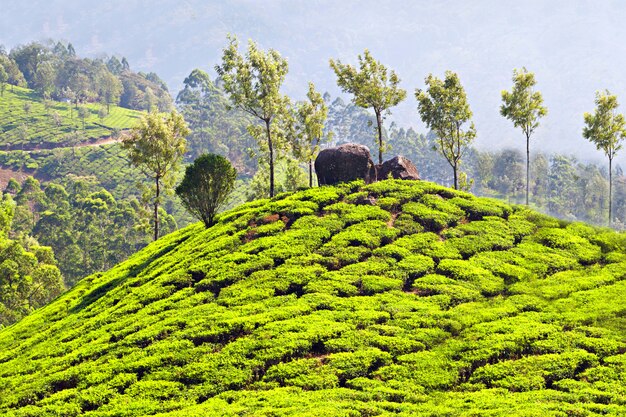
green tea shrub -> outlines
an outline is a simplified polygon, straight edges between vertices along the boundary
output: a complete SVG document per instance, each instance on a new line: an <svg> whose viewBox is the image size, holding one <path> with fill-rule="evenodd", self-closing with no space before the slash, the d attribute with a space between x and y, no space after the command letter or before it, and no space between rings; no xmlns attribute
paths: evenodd
<svg viewBox="0 0 626 417"><path fill-rule="evenodd" d="M583 369L597 364L597 356L582 350L575 350L568 352L527 357L514 361L507 361L492 365L487 365L474 372L470 380L484 383L488 386L502 387L515 391L524 391L542 388L554 380L572 378Z"/></svg>
<svg viewBox="0 0 626 417"><path fill-rule="evenodd" d="M262 416L376 416L623 415L626 371L624 306L626 257L620 235L574 223L560 223L520 206L513 207L423 182L388 180L366 186L360 182L288 193L274 199L253 202L223 213L216 225L206 230L197 224L160 239L109 271L82 279L74 288L12 326L0 330L0 414L10 416L49 415L161 415L165 417L257 415ZM407 209L425 210L444 221L432 231ZM33 249L34 259L49 259L51 254ZM7 271L10 263L0 262L0 269Z"/></svg>
<svg viewBox="0 0 626 417"><path fill-rule="evenodd" d="M341 202L326 207L325 212L332 213L339 215L345 223L349 225L371 220L377 220L385 222L389 221L391 218L391 214L377 206L369 205L357 205Z"/></svg>
<svg viewBox="0 0 626 417"><path fill-rule="evenodd" d="M443 259L439 263L436 269L437 273L447 276L456 280L464 281L472 284L486 295L491 296L501 293L504 289L504 283L503 279L496 276L489 271L464 260Z"/></svg>
<svg viewBox="0 0 626 417"><path fill-rule="evenodd" d="M336 371L340 381L344 381L355 378L367 375L380 367L389 364L392 358L390 354L375 348L371 348L352 352L347 352L335 353L328 356L327 360L328 366Z"/></svg>
<svg viewBox="0 0 626 417"><path fill-rule="evenodd" d="M410 202L402 206L403 213L412 215L414 219L429 231L438 232L447 227L454 226L461 219L461 215L449 213L420 203Z"/></svg>
<svg viewBox="0 0 626 417"><path fill-rule="evenodd" d="M473 285L459 281L437 274L430 274L417 279L412 283L411 290L420 296L445 295L450 296L450 302L454 305L467 302L478 301L483 298L481 292L473 287Z"/></svg>
<svg viewBox="0 0 626 417"><path fill-rule="evenodd" d="M415 221L413 217L409 214L403 213L398 215L393 223L393 225L396 229L400 230L400 236L416 234L420 233L424 231L424 227L420 223Z"/></svg>
<svg viewBox="0 0 626 417"><path fill-rule="evenodd" d="M487 216L495 216L504 218L508 218L512 211L508 206L496 200L484 198L475 198L471 199L456 197L449 200L449 202L456 205L466 213L469 220L480 220Z"/></svg>

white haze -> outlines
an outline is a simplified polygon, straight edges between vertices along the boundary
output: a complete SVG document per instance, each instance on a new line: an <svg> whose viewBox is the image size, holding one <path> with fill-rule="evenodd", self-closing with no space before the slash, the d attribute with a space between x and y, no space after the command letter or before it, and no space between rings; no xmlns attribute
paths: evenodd
<svg viewBox="0 0 626 417"><path fill-rule="evenodd" d="M263 48L275 48L289 60L290 72L283 91L295 98L303 97L308 80L334 95L340 94L328 64L330 57L354 63L358 54L368 47L377 59L397 71L409 93L407 100L394 110L392 118L403 126L415 126L422 132L425 128L418 120L413 90L423 86L423 78L431 72L440 76L448 69L458 72L466 88L478 131L477 145L482 149L497 149L505 147L523 147L523 135L499 115L500 91L511 86L512 69L524 66L535 73L549 112L533 140L535 149L577 155L581 160L604 161L603 155L581 137L583 112L593 110L595 90L608 89L626 105L626 3L618 1L497 1L269 0L249 1L112 0L108 1L66 0L31 1L0 0L0 41L7 49L34 40L59 39L72 42L79 55L95 57L107 52L127 57L133 69L158 73L168 84L174 96L190 71L197 67L210 71L219 60L227 33L234 33L242 40L255 39Z"/></svg>

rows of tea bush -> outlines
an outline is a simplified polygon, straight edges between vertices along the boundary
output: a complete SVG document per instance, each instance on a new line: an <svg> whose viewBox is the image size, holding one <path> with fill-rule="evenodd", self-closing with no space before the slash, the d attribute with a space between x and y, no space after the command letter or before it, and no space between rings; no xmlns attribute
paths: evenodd
<svg viewBox="0 0 626 417"><path fill-rule="evenodd" d="M38 147L47 148L71 144L75 142L89 142L99 138L110 136L115 130L131 128L136 124L140 113L136 111L114 106L101 118L98 112L103 109L102 105L89 103L84 105L88 112L83 124L83 120L79 118L77 111L71 104L53 101L46 101L33 91L25 88L12 86L5 89L4 94L0 96L0 141L3 149L32 149ZM79 135L77 141L71 139L67 136L75 132Z"/></svg>
<svg viewBox="0 0 626 417"><path fill-rule="evenodd" d="M458 415L565 416L620 415L626 413L626 318L623 302L626 290L626 234L558 221L528 210L422 182L388 180L370 185L358 183L312 189L245 204L222 214L217 225L207 230L199 223L162 238L106 273L89 276L54 302L0 333L0 413L11 416L110 416L114 415L209 416L383 416L454 416Z"/></svg>

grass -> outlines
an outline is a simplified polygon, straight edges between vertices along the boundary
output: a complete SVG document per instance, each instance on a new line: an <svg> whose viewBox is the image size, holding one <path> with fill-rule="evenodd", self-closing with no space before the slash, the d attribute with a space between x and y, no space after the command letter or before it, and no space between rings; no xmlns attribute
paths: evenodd
<svg viewBox="0 0 626 417"><path fill-rule="evenodd" d="M91 142L99 138L108 137L117 129L127 129L133 127L139 118L140 112L115 106L111 107L108 115L101 119L98 115L98 111L103 107L99 104L84 104L88 111L83 130L83 123L74 107L68 103L51 101L48 108L44 100L33 91L25 88L8 86L0 99L0 143L5 150L18 149L50 148L70 145L68 135L76 131L80 136L80 142Z"/></svg>
<svg viewBox="0 0 626 417"><path fill-rule="evenodd" d="M366 186L362 182L307 190L241 205L221 215L218 224L208 230L198 223L158 240L108 272L90 276L53 302L0 333L0 413L9 416L140 416L459 416L463 415L558 416L624 415L626 411L626 324L623 301L626 294L626 235L578 224L554 221L519 206L511 206L424 182L389 180Z"/></svg>

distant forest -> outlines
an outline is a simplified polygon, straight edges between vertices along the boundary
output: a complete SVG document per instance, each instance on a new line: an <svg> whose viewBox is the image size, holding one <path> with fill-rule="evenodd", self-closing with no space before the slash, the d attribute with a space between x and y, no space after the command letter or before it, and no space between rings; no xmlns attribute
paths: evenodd
<svg viewBox="0 0 626 417"><path fill-rule="evenodd" d="M51 42L46 44L35 42L13 48L9 53L0 46L0 83L31 88L39 93L45 98L49 98L59 101L68 101L76 104L83 103L99 102L108 106L114 105L137 110L147 110L156 109L167 112L173 105L165 83L154 73L133 72L126 58L113 56L94 59L78 57L71 43Z"/></svg>

